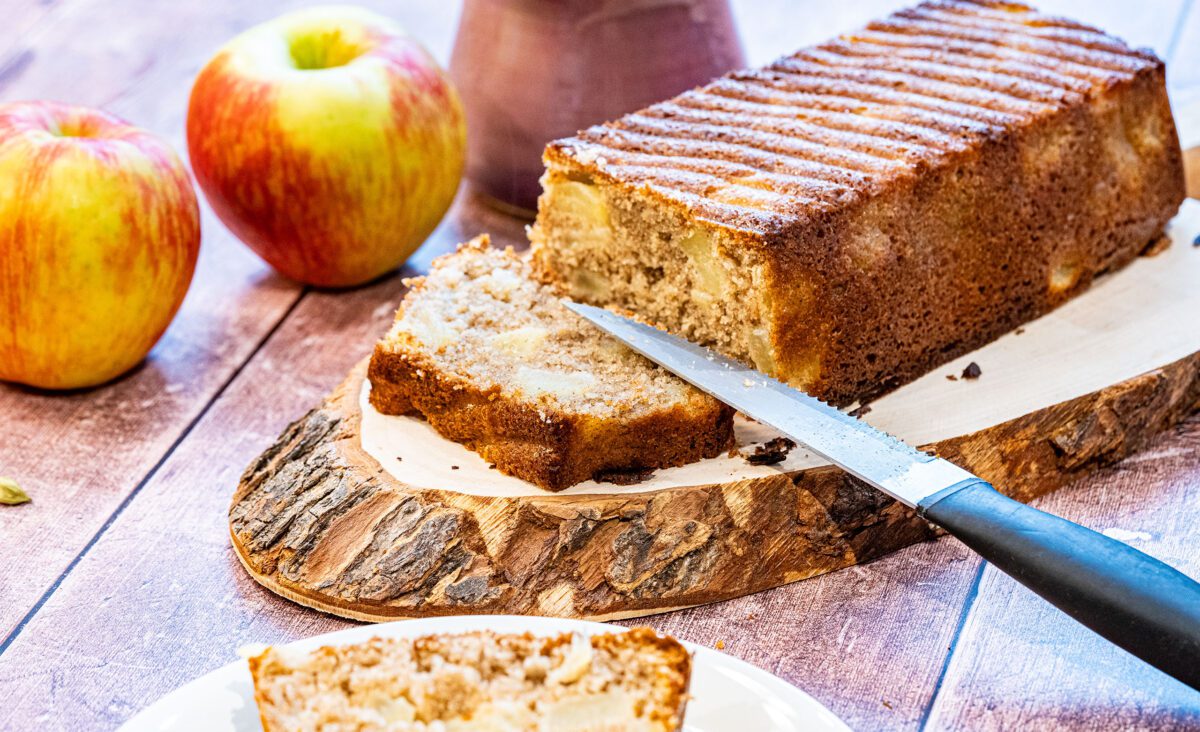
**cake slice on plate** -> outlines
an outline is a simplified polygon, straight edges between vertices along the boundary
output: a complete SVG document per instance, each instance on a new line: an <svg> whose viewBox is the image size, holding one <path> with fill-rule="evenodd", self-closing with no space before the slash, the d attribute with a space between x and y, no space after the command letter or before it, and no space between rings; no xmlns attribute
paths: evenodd
<svg viewBox="0 0 1200 732"><path fill-rule="evenodd" d="M476 451L502 471L553 491L588 479L678 465L721 454L733 445L732 410L622 345L566 309L555 287L534 280L528 261L511 250L493 249L485 235L434 261L429 276L413 280L392 328L376 347L368 371L371 405L384 414L420 414L441 434Z"/></svg>
<svg viewBox="0 0 1200 732"><path fill-rule="evenodd" d="M676 640L660 636L646 627L620 633L584 637L565 633L554 637L478 632L459 635L434 635L411 639L375 639L355 645L325 647L306 653L271 647L249 661L262 723L266 732L317 732L321 730L484 732L674 732L681 729L690 675L691 656Z"/></svg>

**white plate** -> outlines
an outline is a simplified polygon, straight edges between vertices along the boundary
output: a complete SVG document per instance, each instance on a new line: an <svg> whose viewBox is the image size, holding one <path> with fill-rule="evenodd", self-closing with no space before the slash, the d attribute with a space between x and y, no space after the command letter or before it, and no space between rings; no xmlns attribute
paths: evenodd
<svg viewBox="0 0 1200 732"><path fill-rule="evenodd" d="M799 732L848 732L848 727L810 696L784 681L746 663L713 650L684 643L694 655L692 685L685 723L687 732ZM124 732L194 731L213 732L262 732L246 662L238 660L167 694L121 727ZM572 631L587 635L613 631L614 625L553 618L513 616L459 616L402 621L357 627L292 643L289 648L306 649L364 641L372 637L404 638L429 634L486 630L509 633L529 631L540 636Z"/></svg>

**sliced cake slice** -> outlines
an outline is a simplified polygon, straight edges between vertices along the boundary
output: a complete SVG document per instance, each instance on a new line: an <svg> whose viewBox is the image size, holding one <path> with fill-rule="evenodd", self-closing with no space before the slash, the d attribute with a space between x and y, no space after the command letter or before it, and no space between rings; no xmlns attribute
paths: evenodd
<svg viewBox="0 0 1200 732"><path fill-rule="evenodd" d="M355 645L324 647L308 653L272 648L249 660L260 714L265 732L316 732L320 730L486 732L609 732L672 732L681 729L690 675L690 655L678 642L643 627L620 633L584 637L565 634L551 637L483 632L454 635L434 635L411 639L374 639Z"/></svg>
<svg viewBox="0 0 1200 732"><path fill-rule="evenodd" d="M493 249L484 235L435 261L428 276L413 280L391 330L376 347L369 368L371 405L384 414L420 414L441 434L476 451L502 471L553 491L588 479L683 464L722 453L733 445L732 410L623 346L568 310L554 286L537 282L527 260L510 250Z"/></svg>

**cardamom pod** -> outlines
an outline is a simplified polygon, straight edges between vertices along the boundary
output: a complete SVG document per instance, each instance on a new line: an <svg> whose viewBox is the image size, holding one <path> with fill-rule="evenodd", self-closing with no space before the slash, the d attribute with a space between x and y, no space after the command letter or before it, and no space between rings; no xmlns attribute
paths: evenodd
<svg viewBox="0 0 1200 732"><path fill-rule="evenodd" d="M15 481L7 478L0 477L0 504L9 505L15 505L30 502L30 498L19 486Z"/></svg>

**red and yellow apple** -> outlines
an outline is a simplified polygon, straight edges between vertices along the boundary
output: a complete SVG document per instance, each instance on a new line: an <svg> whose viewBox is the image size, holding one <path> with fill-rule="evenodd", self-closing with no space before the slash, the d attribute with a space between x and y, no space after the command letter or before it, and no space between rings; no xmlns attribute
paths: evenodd
<svg viewBox="0 0 1200 732"><path fill-rule="evenodd" d="M62 389L92 386L115 378L142 360L167 328L189 288L201 242L197 199L183 164L166 142L105 112L49 102L0 103L0 379L44 388Z"/></svg>
<svg viewBox="0 0 1200 732"><path fill-rule="evenodd" d="M247 30L220 49L201 71L192 89L187 124L189 152L195 177L218 216L241 239L284 276L317 286L342 287L367 282L400 265L431 232L452 203L464 165L465 125L460 101L451 83L429 54L388 19L356 7L316 7L291 13Z"/></svg>

